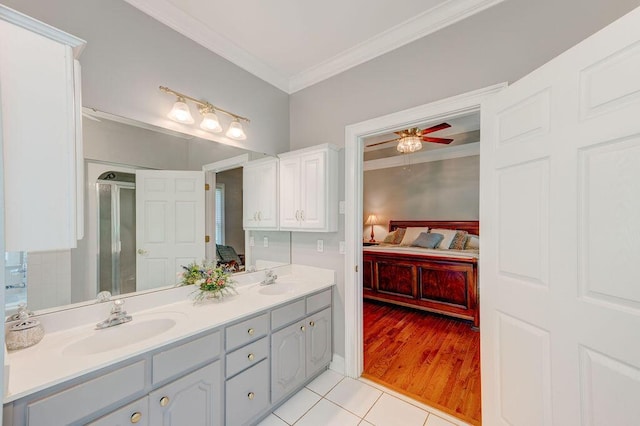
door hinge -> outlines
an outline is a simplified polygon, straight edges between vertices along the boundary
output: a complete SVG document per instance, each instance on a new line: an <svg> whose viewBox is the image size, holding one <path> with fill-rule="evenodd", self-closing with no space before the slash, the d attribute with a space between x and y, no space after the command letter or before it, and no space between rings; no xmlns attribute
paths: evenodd
<svg viewBox="0 0 640 426"><path fill-rule="evenodd" d="M205 237L205 243L209 243L210 241L210 237L211 236L207 235Z"/></svg>
<svg viewBox="0 0 640 426"><path fill-rule="evenodd" d="M355 268L355 272L358 272L358 265L356 265Z"/></svg>
<svg viewBox="0 0 640 426"><path fill-rule="evenodd" d="M205 191L209 191L210 189L210 185L207 183L205 183Z"/></svg>

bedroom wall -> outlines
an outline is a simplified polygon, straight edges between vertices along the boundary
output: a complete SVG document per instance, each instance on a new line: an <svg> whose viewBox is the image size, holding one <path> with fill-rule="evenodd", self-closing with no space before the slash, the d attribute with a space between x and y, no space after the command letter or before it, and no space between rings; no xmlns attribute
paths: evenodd
<svg viewBox="0 0 640 426"><path fill-rule="evenodd" d="M80 58L82 74L83 105L113 114L164 127L178 129L197 135L203 135L260 152L274 154L289 151L289 95L265 82L150 17L122 0L0 0L3 4L85 40L87 44ZM159 91L160 84L206 101L251 119L251 123L245 127L248 139L238 143L203 131L196 125L184 126L165 118L175 99ZM194 107L191 114L197 114Z"/></svg>
<svg viewBox="0 0 640 426"><path fill-rule="evenodd" d="M364 173L363 202L364 222L369 214L376 213L381 223L374 227L375 239L379 241L383 240L387 233L389 220L479 220L479 174L480 168L479 155L461 158L417 164L406 166L367 171ZM372 227L366 224L363 228L363 238L369 240Z"/></svg>
<svg viewBox="0 0 640 426"><path fill-rule="evenodd" d="M345 126L502 82L514 82L639 5L637 0L509 0L458 23L294 94L290 96L291 149L298 149L322 143L329 143L344 146ZM292 262L335 269L337 273L337 286L334 292L334 351L339 357L344 355L344 282L345 258L338 251L340 241L344 241L344 216L340 216L340 227L337 233L318 235L307 233L292 233ZM316 253L315 248L317 238L324 238L324 253ZM342 201L344 198L344 169L341 169L340 182ZM337 366L343 360L335 359Z"/></svg>

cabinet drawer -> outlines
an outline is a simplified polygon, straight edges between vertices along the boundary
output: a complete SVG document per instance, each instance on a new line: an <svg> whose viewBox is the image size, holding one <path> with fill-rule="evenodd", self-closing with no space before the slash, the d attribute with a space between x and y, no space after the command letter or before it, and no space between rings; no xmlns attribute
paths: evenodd
<svg viewBox="0 0 640 426"><path fill-rule="evenodd" d="M306 312L311 313L315 312L330 305L332 301L332 296L331 289L328 289L320 293L307 297L306 302Z"/></svg>
<svg viewBox="0 0 640 426"><path fill-rule="evenodd" d="M281 327L296 321L305 315L305 300L301 299L276 309L271 312L271 325L273 331Z"/></svg>
<svg viewBox="0 0 640 426"><path fill-rule="evenodd" d="M131 424L135 421L138 426L149 426L149 421L148 398L145 397L123 407L97 420L87 424L86 426L122 426Z"/></svg>
<svg viewBox="0 0 640 426"><path fill-rule="evenodd" d="M153 356L153 362L152 383L156 384L181 373L189 370L196 366L200 365L213 360L219 356L221 352L221 337L220 330L192 341L157 354Z"/></svg>
<svg viewBox="0 0 640 426"><path fill-rule="evenodd" d="M231 353L226 356L226 377L230 377L264 359L268 356L269 346L267 337L263 337L262 339L247 345Z"/></svg>
<svg viewBox="0 0 640 426"><path fill-rule="evenodd" d="M269 317L267 313L246 320L232 326L226 328L226 347L227 351L231 350L250 342L262 337L267 334L269 327Z"/></svg>
<svg viewBox="0 0 640 426"><path fill-rule="evenodd" d="M269 367L268 360L263 361L226 382L226 425L242 425L246 424L257 415L264 411L269 405Z"/></svg>
<svg viewBox="0 0 640 426"><path fill-rule="evenodd" d="M143 360L91 380L27 405L27 423L31 426L43 426L66 425L77 421L97 411L116 403L140 395L145 389L145 366L146 362Z"/></svg>

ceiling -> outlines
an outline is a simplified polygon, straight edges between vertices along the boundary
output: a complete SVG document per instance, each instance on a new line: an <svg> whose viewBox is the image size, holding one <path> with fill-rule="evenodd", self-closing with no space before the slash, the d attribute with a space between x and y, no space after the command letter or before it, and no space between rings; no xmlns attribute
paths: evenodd
<svg viewBox="0 0 640 426"><path fill-rule="evenodd" d="M326 0L319 2L292 0L243 0L125 0L135 7L239 66L288 93L295 92L441 29L504 0L397 0L393 1L349 0Z"/></svg>

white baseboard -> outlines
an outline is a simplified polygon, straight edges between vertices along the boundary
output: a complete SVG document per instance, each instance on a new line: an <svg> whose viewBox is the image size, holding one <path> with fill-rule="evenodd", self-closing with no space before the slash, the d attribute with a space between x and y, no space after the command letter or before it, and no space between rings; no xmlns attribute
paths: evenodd
<svg viewBox="0 0 640 426"><path fill-rule="evenodd" d="M329 368L330 369L334 371L343 375L345 374L345 358L334 353Z"/></svg>

